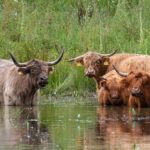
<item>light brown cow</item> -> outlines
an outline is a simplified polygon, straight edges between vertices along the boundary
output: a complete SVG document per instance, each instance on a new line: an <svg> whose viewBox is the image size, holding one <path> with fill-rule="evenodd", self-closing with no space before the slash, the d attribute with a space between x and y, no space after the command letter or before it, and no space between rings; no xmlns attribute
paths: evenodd
<svg viewBox="0 0 150 150"><path fill-rule="evenodd" d="M128 92L129 93L128 104L131 107L138 107L138 108L146 106L150 106L150 76L147 72L143 71L132 71L128 73L124 73L119 71L116 67L114 67L116 71L120 76L125 77L120 80L120 88L121 86L123 90L124 88L124 92Z"/></svg>
<svg viewBox="0 0 150 150"><path fill-rule="evenodd" d="M100 78L100 76L102 76L113 69L113 65L117 66L121 71L130 71L133 69L141 69L150 70L150 65L146 62L149 61L150 63L150 56L146 55L133 54L129 54L125 53L115 54L117 51L112 52L114 53L108 54L100 54L96 52L92 52L90 51L80 56L70 59L69 62L76 62L74 63L78 66L83 66L84 68L84 70L85 76L89 77L93 77L99 84Z"/></svg>
<svg viewBox="0 0 150 150"><path fill-rule="evenodd" d="M122 94L121 90L120 85L119 83L122 77L121 77L113 70L104 75L102 79L99 83L99 90L97 90L98 98L99 103L103 105L121 105L126 104L126 101L123 101Z"/></svg>
<svg viewBox="0 0 150 150"><path fill-rule="evenodd" d="M81 66L81 64L84 68L84 72L86 76L91 77L95 79L97 84L97 86L100 80L101 80L100 76L102 76L113 69L113 63L119 69L122 71L130 71L139 69L150 70L150 56L145 55L133 54L128 54L124 53L118 54L114 54L117 52L115 51L112 53L107 55L103 55L95 52L88 52L82 55L75 58L70 59L69 61L72 62L74 62L78 65L76 66Z"/></svg>
<svg viewBox="0 0 150 150"><path fill-rule="evenodd" d="M10 53L10 55L12 59L12 61L6 60L0 60L0 100L1 104L8 105L36 105L37 103L37 92L39 88L45 87L48 83L48 74L53 71L53 67L52 66L57 64L58 63L59 63L63 56L64 52L64 50L63 50L60 55L58 59L52 62L46 62L41 60L37 60L37 59L29 61L26 63L18 63L14 56Z"/></svg>

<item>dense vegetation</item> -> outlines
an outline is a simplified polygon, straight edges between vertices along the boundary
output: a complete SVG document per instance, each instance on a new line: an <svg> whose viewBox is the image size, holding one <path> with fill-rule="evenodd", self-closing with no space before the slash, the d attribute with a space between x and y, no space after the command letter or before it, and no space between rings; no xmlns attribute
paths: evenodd
<svg viewBox="0 0 150 150"><path fill-rule="evenodd" d="M87 51L87 48L102 53L108 53L112 51L112 49L119 49L119 52L123 52L142 53L149 54L150 40L150 18L149 20L150 12L149 10L150 6L150 0L33 0L0 0L0 58L9 58L8 54L8 50L15 54L19 61L26 61L32 58L39 58L45 60L53 60L58 56L58 52L55 49L55 45L62 46L66 49L64 59L79 55ZM94 81L90 79L85 79L82 68L76 68L64 61L58 65L57 65L55 73L50 78L50 83L45 90L46 93L66 93L66 91L70 91L72 93L77 94L76 91L91 91L95 89Z"/></svg>

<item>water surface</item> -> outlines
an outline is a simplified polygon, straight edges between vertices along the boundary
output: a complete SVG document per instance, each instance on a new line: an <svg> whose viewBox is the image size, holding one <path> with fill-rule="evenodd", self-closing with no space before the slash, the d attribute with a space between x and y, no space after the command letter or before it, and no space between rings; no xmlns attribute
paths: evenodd
<svg viewBox="0 0 150 150"><path fill-rule="evenodd" d="M87 102L85 98L77 103L69 98L64 104L61 99L56 102L44 104L37 107L0 107L0 149L6 149L34 150L32 149L41 150L83 150L133 150L146 150L150 148L150 108L143 108L139 114L134 111L129 109L126 107L100 107L91 97L91 103Z"/></svg>

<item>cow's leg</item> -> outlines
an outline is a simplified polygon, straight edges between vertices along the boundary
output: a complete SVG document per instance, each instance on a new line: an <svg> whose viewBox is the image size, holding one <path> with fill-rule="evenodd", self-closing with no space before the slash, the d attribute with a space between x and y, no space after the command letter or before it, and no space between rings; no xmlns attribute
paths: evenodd
<svg viewBox="0 0 150 150"><path fill-rule="evenodd" d="M3 94L4 93L0 92L0 105L4 105L4 101Z"/></svg>
<svg viewBox="0 0 150 150"><path fill-rule="evenodd" d="M30 105L34 106L38 104L38 100L40 99L40 91L38 90L33 97L32 104Z"/></svg>

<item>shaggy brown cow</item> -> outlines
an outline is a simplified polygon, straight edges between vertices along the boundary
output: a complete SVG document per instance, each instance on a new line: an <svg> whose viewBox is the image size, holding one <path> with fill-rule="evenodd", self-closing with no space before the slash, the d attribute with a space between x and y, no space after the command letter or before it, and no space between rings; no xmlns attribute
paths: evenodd
<svg viewBox="0 0 150 150"><path fill-rule="evenodd" d="M75 61L73 62L75 62L77 66L84 66L85 70L85 72L84 70L85 76L90 77L94 77L94 79L98 82L100 81L99 77L105 74L107 71L109 64L109 57L115 54L117 52L115 51L111 54L109 54L104 56L101 54L94 52L88 52L83 55L79 56L75 58L70 59L69 62Z"/></svg>
<svg viewBox="0 0 150 150"><path fill-rule="evenodd" d="M131 57L136 56L141 56L141 55L135 54L128 54L124 53L120 54L114 54L118 51L117 50L109 54L100 54L96 52L90 52L90 51L82 55L71 59L67 61L72 62L76 62L74 63L78 66L83 66L85 70L84 69L85 76L89 77L93 77L97 80L99 81L99 77L103 75L112 70L113 70L113 64L118 66L119 65L124 66L124 62L126 63L125 66L133 62L131 61L129 61ZM145 57L147 55L142 55L143 56Z"/></svg>
<svg viewBox="0 0 150 150"><path fill-rule="evenodd" d="M10 55L12 59L12 61L6 60L0 60L0 100L2 104L7 105L36 105L37 101L37 91L48 84L48 74L53 71L53 67L52 66L57 64L58 63L59 63L63 56L64 52L64 49L58 59L52 62L46 62L39 60L33 60L29 61L26 63L18 63L14 56L10 53Z"/></svg>
<svg viewBox="0 0 150 150"><path fill-rule="evenodd" d="M119 105L126 104L126 101L123 101L121 93L121 91L119 83L122 77L121 77L113 70L104 75L102 79L99 83L99 90L97 90L98 96L98 100L100 104L105 105Z"/></svg>
<svg viewBox="0 0 150 150"><path fill-rule="evenodd" d="M124 92L128 92L129 94L128 105L131 107L138 107L138 108L146 106L150 106L150 76L147 72L143 71L132 71L129 73L125 73L121 72L115 67L114 67L116 71L120 76L124 77L124 78L120 80L120 88L121 86L123 90L124 88Z"/></svg>
<svg viewBox="0 0 150 150"><path fill-rule="evenodd" d="M100 77L101 76L112 70L113 70L113 64L118 67L121 71L130 71L139 69L150 70L150 56L145 55L131 54L125 54L125 53L113 55L117 52L115 50L112 54L104 55L94 52L88 52L82 55L75 58L73 58L68 61L73 62L74 62L79 66L83 66L85 70L84 71L86 76L91 77L92 77L96 80L97 86L99 82L101 80Z"/></svg>

